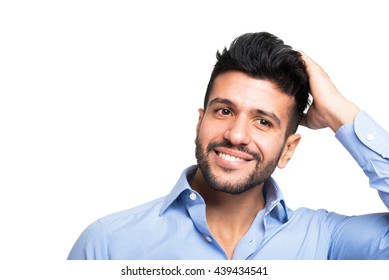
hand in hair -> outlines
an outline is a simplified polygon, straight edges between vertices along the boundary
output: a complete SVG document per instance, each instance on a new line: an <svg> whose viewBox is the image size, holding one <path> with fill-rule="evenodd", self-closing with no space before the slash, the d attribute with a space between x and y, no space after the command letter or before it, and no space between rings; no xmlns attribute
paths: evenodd
<svg viewBox="0 0 389 280"><path fill-rule="evenodd" d="M313 100L312 104L305 115L304 115L300 124L312 129L319 129L329 127L335 132L343 125L350 122L353 122L360 109L356 105L349 101L343 96L340 93L330 79L326 72L314 61L307 55L301 51L300 52L306 65L306 68L309 78L310 89Z"/></svg>

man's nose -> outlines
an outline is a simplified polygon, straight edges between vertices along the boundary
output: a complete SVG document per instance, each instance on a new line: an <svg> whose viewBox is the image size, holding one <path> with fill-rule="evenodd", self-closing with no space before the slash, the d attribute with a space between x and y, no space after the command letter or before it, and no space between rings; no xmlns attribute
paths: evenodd
<svg viewBox="0 0 389 280"><path fill-rule="evenodd" d="M227 129L224 134L224 138L228 140L234 145L246 145L250 143L251 139L249 129L249 122L246 118L242 117L237 117L232 121Z"/></svg>

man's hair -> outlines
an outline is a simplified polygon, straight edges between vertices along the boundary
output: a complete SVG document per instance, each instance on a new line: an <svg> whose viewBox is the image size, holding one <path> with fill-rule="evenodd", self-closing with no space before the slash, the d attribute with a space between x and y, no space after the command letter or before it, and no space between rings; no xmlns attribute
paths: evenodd
<svg viewBox="0 0 389 280"><path fill-rule="evenodd" d="M295 133L303 115L304 111L309 104L309 87L308 76L305 68L305 64L299 52L293 50L280 39L272 34L265 32L260 32L256 33L249 33L241 35L232 42L229 49L225 48L221 54L218 50L216 54L217 61L213 69L204 100L204 110L206 110L209 100L215 78L219 75L229 71L240 71L254 78L266 80L272 82L286 94L295 97L295 106L291 110L291 118L288 127L287 135Z"/></svg>

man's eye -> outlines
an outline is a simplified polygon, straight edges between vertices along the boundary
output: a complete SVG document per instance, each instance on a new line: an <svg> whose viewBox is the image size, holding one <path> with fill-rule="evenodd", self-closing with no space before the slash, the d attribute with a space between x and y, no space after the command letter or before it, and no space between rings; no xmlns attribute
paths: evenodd
<svg viewBox="0 0 389 280"><path fill-rule="evenodd" d="M225 108L217 110L218 113L222 115L230 115L231 114L230 110L229 110Z"/></svg>
<svg viewBox="0 0 389 280"><path fill-rule="evenodd" d="M260 125L265 126L271 127L271 123L264 119L259 119L258 122Z"/></svg>

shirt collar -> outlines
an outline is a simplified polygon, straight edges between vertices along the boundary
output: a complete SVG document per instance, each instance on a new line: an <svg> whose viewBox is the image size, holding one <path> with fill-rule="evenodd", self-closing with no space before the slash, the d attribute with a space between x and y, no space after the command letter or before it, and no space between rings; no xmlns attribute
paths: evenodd
<svg viewBox="0 0 389 280"><path fill-rule="evenodd" d="M265 211L266 209L265 215L271 214L273 216L282 223L288 222L288 210L285 203L281 190L276 182L273 177L270 177L265 183L263 191L265 199Z"/></svg>
<svg viewBox="0 0 389 280"><path fill-rule="evenodd" d="M271 176L265 183L264 187L265 207L265 215L271 214L271 215L282 223L288 222L288 214L284 199L281 191L278 185L274 179ZM181 175L176 184L170 193L166 197L163 203L160 212L161 216L169 207L180 195L180 194L186 190L192 191L190 184L188 179L193 175L197 168L197 165L193 165L184 170Z"/></svg>
<svg viewBox="0 0 389 280"><path fill-rule="evenodd" d="M186 190L192 190L192 189L187 178L194 174L195 170L196 172L197 166L193 165L184 170L181 175L176 184L172 190L166 197L163 203L160 211L160 215L162 215L167 209L180 195L180 194Z"/></svg>

